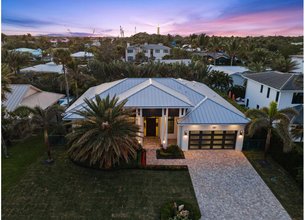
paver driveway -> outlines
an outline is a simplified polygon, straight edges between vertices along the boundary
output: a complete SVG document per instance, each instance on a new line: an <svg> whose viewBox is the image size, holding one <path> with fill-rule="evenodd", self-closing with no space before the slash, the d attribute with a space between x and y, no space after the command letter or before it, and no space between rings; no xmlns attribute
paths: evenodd
<svg viewBox="0 0 305 220"><path fill-rule="evenodd" d="M186 159L182 160L157 160L155 154L155 150L147 150L147 164L164 165L188 165L189 170L195 192L202 215L202 219L210 219L217 220L221 219L232 220L250 220L254 219L271 220L283 220L290 219L288 214L264 182L256 172L252 166L241 152L232 150L212 150L190 151L185 152Z"/></svg>

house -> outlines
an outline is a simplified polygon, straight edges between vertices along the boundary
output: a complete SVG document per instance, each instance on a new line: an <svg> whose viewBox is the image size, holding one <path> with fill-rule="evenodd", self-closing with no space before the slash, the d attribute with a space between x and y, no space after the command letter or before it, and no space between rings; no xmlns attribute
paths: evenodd
<svg viewBox="0 0 305 220"><path fill-rule="evenodd" d="M247 73L243 75L247 80L247 84L245 98L245 102L246 107L258 109L264 107L268 107L271 101L276 101L278 104L278 108L281 109L289 107L293 107L297 105L303 104L303 75L290 73L284 73L276 71L265 71L267 72L253 73Z"/></svg>
<svg viewBox="0 0 305 220"><path fill-rule="evenodd" d="M23 53L28 53L32 56L36 58L41 58L42 56L42 50L38 48L38 49L22 48L16 48L18 49L14 49L11 51Z"/></svg>
<svg viewBox="0 0 305 220"><path fill-rule="evenodd" d="M244 73L249 71L249 69L243 66L218 66L210 65L208 66L212 69L211 70L219 71L223 72L227 74L232 77L233 82L233 86L237 85L238 86L244 86L245 80L245 79L243 76Z"/></svg>
<svg viewBox="0 0 305 220"><path fill-rule="evenodd" d="M188 66L192 61L191 59L165 59L161 60L158 60L154 62L159 62L165 64L183 64Z"/></svg>
<svg viewBox="0 0 305 220"><path fill-rule="evenodd" d="M244 127L250 121L241 112L207 86L198 82L181 79L167 78L126 78L117 81L106 83L90 88L65 111L64 120L68 121L79 120L83 118L74 112L85 108L84 98L92 99L97 95L104 99L108 94L112 98L115 94L121 101L127 99L126 108L130 108L134 110L134 116L130 120L139 125L140 129L138 141L142 145L146 138L153 137L165 146L169 143L176 142L183 150L204 149L231 149L242 150L244 134Z"/></svg>
<svg viewBox="0 0 305 220"><path fill-rule="evenodd" d="M303 130L303 120L304 122L303 116L304 112L303 109L303 105L298 105L293 107L298 114L298 115L291 117L289 118L291 119L290 124L290 130L295 129L299 129ZM301 138L294 138L294 142L301 142L303 141L303 137L299 137Z"/></svg>
<svg viewBox="0 0 305 220"><path fill-rule="evenodd" d="M217 65L230 65L231 60L229 56L229 55L225 54L227 53L221 52L205 52L201 51L203 52L195 52L192 54L196 55L201 56L206 58L209 63ZM235 57L235 61L237 60ZM215 63L214 61L215 59Z"/></svg>
<svg viewBox="0 0 305 220"><path fill-rule="evenodd" d="M166 46L165 47L162 43L156 44L150 44L146 43L143 45L136 45L132 46L128 43L127 42L127 47L125 53L125 60L128 61L135 61L137 53L143 52L147 58L147 59L162 60L164 56L169 55L170 55L170 48Z"/></svg>
<svg viewBox="0 0 305 220"><path fill-rule="evenodd" d="M87 59L89 60L94 58L94 57L93 53L88 52L84 51L81 51L71 54L71 57L75 59L80 59L87 60Z"/></svg>
<svg viewBox="0 0 305 220"><path fill-rule="evenodd" d="M53 73L62 74L63 72L63 66L61 65L56 64L53 62L47 62L49 63L34 65L36 66L28 67L20 69L20 73L34 72L39 73Z"/></svg>
<svg viewBox="0 0 305 220"><path fill-rule="evenodd" d="M291 55L290 57L292 61L296 63L297 65L296 69L292 71L295 73L304 73L304 60L303 55Z"/></svg>
<svg viewBox="0 0 305 220"><path fill-rule="evenodd" d="M10 112L14 111L17 107L22 106L34 107L37 106L42 107L40 108L45 109L54 104L60 99L66 96L62 94L43 91L29 84L11 84L11 92L6 95L7 100L3 102L3 104L9 112Z"/></svg>

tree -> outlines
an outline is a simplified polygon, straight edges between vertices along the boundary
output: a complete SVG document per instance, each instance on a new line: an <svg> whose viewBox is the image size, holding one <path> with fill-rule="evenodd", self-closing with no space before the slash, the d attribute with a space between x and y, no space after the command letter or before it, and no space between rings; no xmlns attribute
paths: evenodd
<svg viewBox="0 0 305 220"><path fill-rule="evenodd" d="M209 42L208 47L209 50L213 52L214 56L213 61L214 59L214 65L216 65L216 55L219 49L220 45L220 43L216 37L212 37Z"/></svg>
<svg viewBox="0 0 305 220"><path fill-rule="evenodd" d="M296 68L297 70L298 63L297 65L296 61L292 61L290 58L286 58L282 56L281 57L273 59L272 61L272 65L271 65L273 70L276 70L282 72L293 72Z"/></svg>
<svg viewBox="0 0 305 220"><path fill-rule="evenodd" d="M30 54L26 53L17 52L13 51L8 51L5 55L4 60L1 62L7 63L11 69L15 74L18 74L20 72L20 68L25 65L27 65L30 61L31 57Z"/></svg>
<svg viewBox="0 0 305 220"><path fill-rule="evenodd" d="M57 64L61 64L63 67L63 71L65 80L66 94L67 98L68 106L70 106L70 100L69 89L69 85L68 78L66 72L66 67L68 63L72 60L70 55L70 51L69 50L59 49L57 51L56 49L53 55L53 61Z"/></svg>
<svg viewBox="0 0 305 220"><path fill-rule="evenodd" d="M83 111L74 112L84 119L73 122L75 126L73 131L67 135L69 149L68 152L73 160L81 162L88 162L92 165L97 165L101 168L110 168L114 165L119 163L122 159L128 162L131 157L135 158L138 145L136 138L139 127L128 119L132 114L132 110L124 109L127 100L120 102L117 97L110 98L109 94L105 99L101 99L97 94L94 100L85 99L86 106Z"/></svg>
<svg viewBox="0 0 305 220"><path fill-rule="evenodd" d="M13 75L10 70L8 65L6 64L2 64L1 67L1 97L2 101L5 101L6 99L6 95L7 93L11 93L11 86L10 88L11 81L13 77Z"/></svg>
<svg viewBox="0 0 305 220"><path fill-rule="evenodd" d="M227 74L221 71L217 71L213 70L209 72L205 80L206 84L211 87L211 88L220 90L221 92L225 92L229 90L232 86L233 85L233 81L231 77Z"/></svg>
<svg viewBox="0 0 305 220"><path fill-rule="evenodd" d="M269 149L272 136L272 132L277 132L282 140L284 144L284 151L287 152L292 148L292 142L288 131L290 120L289 115L295 115L299 114L292 108L289 108L278 110L277 103L273 101L270 103L269 108L265 107L261 109L250 109L244 114L251 119L248 129L249 136L253 136L258 130L265 129L267 132L267 136L266 138L264 154L265 158Z"/></svg>
<svg viewBox="0 0 305 220"><path fill-rule="evenodd" d="M57 119L63 111L63 109L59 106L55 105L43 110L41 107L37 106L33 108L22 106L19 107L13 112L17 115L23 115L23 116L27 115L31 124L32 125L38 128L43 129L44 137L44 141L47 153L48 158L47 161L48 163L53 162L53 159L51 153L51 149L49 141L49 133L50 129L56 125L58 125L58 121Z"/></svg>
<svg viewBox="0 0 305 220"><path fill-rule="evenodd" d="M230 57L230 64L232 67L234 59L240 48L240 45L236 38L234 38L230 39L225 45L225 48L226 52Z"/></svg>
<svg viewBox="0 0 305 220"><path fill-rule="evenodd" d="M257 62L251 62L248 66L249 70L256 72L262 72L266 71L267 67L266 66L263 62L259 61Z"/></svg>
<svg viewBox="0 0 305 220"><path fill-rule="evenodd" d="M146 57L144 52L140 52L136 54L135 59L136 62L141 63L148 60L148 58Z"/></svg>

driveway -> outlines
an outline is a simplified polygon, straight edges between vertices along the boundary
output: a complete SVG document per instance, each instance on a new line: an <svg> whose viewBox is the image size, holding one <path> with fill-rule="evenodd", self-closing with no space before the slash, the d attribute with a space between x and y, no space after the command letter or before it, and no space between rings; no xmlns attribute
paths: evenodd
<svg viewBox="0 0 305 220"><path fill-rule="evenodd" d="M189 171L194 189L200 209L202 215L202 219L224 220L250 220L254 219L271 220L282 220L291 219L288 214L270 190L245 157L242 152L231 150L194 150L185 152L186 159L178 160L157 160L155 154L155 150L147 150L147 164L162 165L188 165Z"/></svg>

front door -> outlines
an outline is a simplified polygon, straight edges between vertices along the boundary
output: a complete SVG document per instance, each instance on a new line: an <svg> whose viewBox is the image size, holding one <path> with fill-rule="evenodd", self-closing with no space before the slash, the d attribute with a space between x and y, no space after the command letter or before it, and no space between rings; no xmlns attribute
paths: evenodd
<svg viewBox="0 0 305 220"><path fill-rule="evenodd" d="M156 118L146 118L146 136L156 136Z"/></svg>

